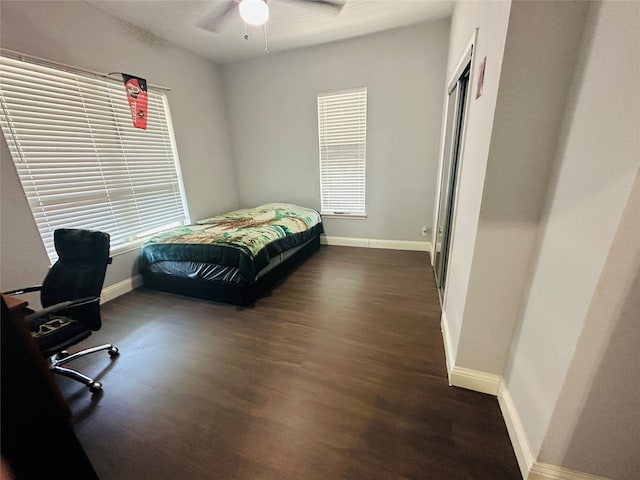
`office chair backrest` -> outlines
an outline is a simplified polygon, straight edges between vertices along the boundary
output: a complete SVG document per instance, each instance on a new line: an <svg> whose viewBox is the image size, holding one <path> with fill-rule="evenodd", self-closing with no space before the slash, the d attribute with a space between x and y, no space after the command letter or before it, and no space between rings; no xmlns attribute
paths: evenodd
<svg viewBox="0 0 640 480"><path fill-rule="evenodd" d="M110 235L104 232L76 229L59 229L54 232L54 245L59 258L49 271L43 281L41 293L41 305L45 307L64 301L81 299L87 297L100 297L107 266L112 261L109 257ZM82 312L80 319L88 325L93 331L99 329L101 325L99 305L94 304ZM73 317L78 317L77 312Z"/></svg>

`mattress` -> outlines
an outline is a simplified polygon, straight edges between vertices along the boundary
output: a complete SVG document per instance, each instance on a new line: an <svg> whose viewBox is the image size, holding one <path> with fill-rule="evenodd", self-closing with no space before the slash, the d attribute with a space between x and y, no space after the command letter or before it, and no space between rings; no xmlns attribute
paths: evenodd
<svg viewBox="0 0 640 480"><path fill-rule="evenodd" d="M140 272L158 272L194 278L220 280L233 283L252 282L286 259L285 252L290 256L324 231L318 211L291 204L272 203L249 209L238 210L163 232L151 238L143 245L140 260Z"/></svg>

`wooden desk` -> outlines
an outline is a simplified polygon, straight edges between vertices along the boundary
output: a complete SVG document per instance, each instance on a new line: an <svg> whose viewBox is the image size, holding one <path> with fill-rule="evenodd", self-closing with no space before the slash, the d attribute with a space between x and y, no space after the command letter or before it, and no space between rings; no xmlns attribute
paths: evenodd
<svg viewBox="0 0 640 480"><path fill-rule="evenodd" d="M11 321L17 328L19 341L25 350L29 353L30 361L39 372L41 380L47 385L49 393L52 395L60 410L67 418L71 418L71 412L59 389L54 377L26 325L23 319L31 311L27 309L28 301L17 295L10 295L2 294L2 299L8 310L8 319L2 319L5 321Z"/></svg>
<svg viewBox="0 0 640 480"><path fill-rule="evenodd" d="M71 427L69 420L71 414L43 357L23 320L25 314L30 311L26 308L27 302L17 297L2 294L2 311L0 317L0 376L1 380L0 405L2 420L0 427L1 444L0 451L4 459L12 469L16 478L80 478L88 480L98 480L97 475Z"/></svg>
<svg viewBox="0 0 640 480"><path fill-rule="evenodd" d="M2 294L2 297L7 307L11 313L18 312L23 309L28 305L28 302L19 296L15 296Z"/></svg>

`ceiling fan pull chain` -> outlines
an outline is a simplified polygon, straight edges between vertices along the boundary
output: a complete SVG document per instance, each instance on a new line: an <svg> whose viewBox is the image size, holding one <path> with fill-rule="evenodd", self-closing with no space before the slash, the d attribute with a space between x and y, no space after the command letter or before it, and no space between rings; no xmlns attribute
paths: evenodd
<svg viewBox="0 0 640 480"><path fill-rule="evenodd" d="M244 23L244 28L245 32L244 37L245 40L248 40L249 36L248 34L247 25L246 21L242 22Z"/></svg>
<svg viewBox="0 0 640 480"><path fill-rule="evenodd" d="M267 31L267 27L266 23L263 25L264 29L264 33L265 49L265 53L269 53L268 42Z"/></svg>

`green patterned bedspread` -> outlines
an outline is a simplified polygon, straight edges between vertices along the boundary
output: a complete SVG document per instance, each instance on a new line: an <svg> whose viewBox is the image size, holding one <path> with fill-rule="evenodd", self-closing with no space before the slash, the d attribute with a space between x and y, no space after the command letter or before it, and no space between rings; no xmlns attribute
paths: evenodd
<svg viewBox="0 0 640 480"><path fill-rule="evenodd" d="M194 224L175 228L161 233L146 241L142 249L140 267L142 271L148 265L158 261L194 261L220 264L239 268L242 275L248 279L253 278L258 271L268 263L272 256L304 243L322 232L321 217L317 211L291 204L270 203L251 209L238 210L199 221Z"/></svg>

